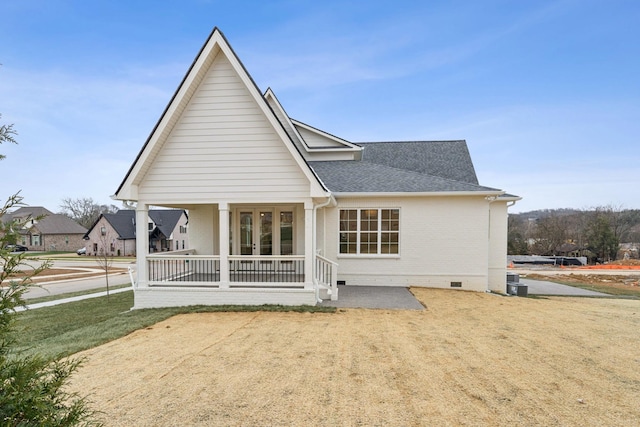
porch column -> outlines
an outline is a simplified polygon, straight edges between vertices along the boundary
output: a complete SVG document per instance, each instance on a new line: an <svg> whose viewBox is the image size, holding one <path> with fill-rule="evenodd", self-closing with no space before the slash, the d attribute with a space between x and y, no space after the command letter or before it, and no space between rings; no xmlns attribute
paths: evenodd
<svg viewBox="0 0 640 427"><path fill-rule="evenodd" d="M218 203L219 215L219 242L220 264L220 288L228 288L230 280L229 263L229 217L229 206L227 202Z"/></svg>
<svg viewBox="0 0 640 427"><path fill-rule="evenodd" d="M148 253L149 242L148 227L148 205L144 204L138 203L136 207L135 216L136 221L135 225L136 235L136 253L137 275L137 287L148 287L147 261L146 257Z"/></svg>
<svg viewBox="0 0 640 427"><path fill-rule="evenodd" d="M314 258L313 237L314 232L313 227L313 201L304 202L305 217L304 222L305 237L304 241L305 253L305 265L304 263L305 271L305 280L304 285L305 289L313 289L313 272Z"/></svg>

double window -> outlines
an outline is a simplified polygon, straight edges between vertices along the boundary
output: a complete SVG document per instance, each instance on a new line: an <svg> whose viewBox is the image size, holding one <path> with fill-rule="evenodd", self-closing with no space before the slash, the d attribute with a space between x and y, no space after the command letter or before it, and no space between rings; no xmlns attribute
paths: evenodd
<svg viewBox="0 0 640 427"><path fill-rule="evenodd" d="M399 209L341 209L340 214L340 241L339 254L372 255L399 254Z"/></svg>

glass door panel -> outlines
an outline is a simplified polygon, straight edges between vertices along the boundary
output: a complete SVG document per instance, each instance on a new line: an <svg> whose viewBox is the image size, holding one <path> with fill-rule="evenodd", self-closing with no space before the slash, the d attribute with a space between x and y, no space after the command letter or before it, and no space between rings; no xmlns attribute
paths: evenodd
<svg viewBox="0 0 640 427"><path fill-rule="evenodd" d="M240 255L253 255L254 246L253 233L253 211L248 211L244 212L240 212Z"/></svg>
<svg viewBox="0 0 640 427"><path fill-rule="evenodd" d="M293 212L289 211L281 211L280 214L280 255L293 255Z"/></svg>
<svg viewBox="0 0 640 427"><path fill-rule="evenodd" d="M259 255L273 255L273 211L260 211L259 216L259 221L260 226L259 231L260 251Z"/></svg>

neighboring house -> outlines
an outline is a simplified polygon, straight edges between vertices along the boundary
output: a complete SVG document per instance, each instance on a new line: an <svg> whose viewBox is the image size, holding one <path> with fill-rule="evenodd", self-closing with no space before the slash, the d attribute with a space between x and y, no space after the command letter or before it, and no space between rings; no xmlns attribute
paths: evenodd
<svg viewBox="0 0 640 427"><path fill-rule="evenodd" d="M15 230L18 235L17 243L27 247L31 251L75 251L83 246L83 237L87 230L72 219L62 214L55 214L43 207L21 207L14 211L3 216L2 221L5 222L17 220L25 224L19 230Z"/></svg>
<svg viewBox="0 0 640 427"><path fill-rule="evenodd" d="M136 221L135 210L120 210L116 213L106 213L101 215L84 236L87 255L94 256L106 254L110 256L136 256ZM188 249L189 247L187 228L188 218L186 212L181 209L159 209L157 210L149 210L147 219L142 224L146 233L146 240L149 244L145 252L161 252Z"/></svg>
<svg viewBox="0 0 640 427"><path fill-rule="evenodd" d="M270 89L262 94L218 28L213 30L115 194L115 199L136 203L137 233L146 237L138 240L137 281L135 288L135 308L205 304L316 304L320 298L338 298L338 280L348 286L424 286L479 291L506 289L507 207L520 199L501 190L479 185L465 141L437 141L353 143L290 118ZM150 205L188 209L190 251L170 254L149 254L145 223Z"/></svg>

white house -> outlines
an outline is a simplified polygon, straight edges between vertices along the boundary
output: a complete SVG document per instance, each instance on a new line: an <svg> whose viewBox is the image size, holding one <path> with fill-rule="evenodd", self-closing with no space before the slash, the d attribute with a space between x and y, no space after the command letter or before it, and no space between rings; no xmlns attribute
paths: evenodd
<svg viewBox="0 0 640 427"><path fill-rule="evenodd" d="M506 273L507 207L519 199L500 190L479 185L465 141L435 141L352 143L290 118L270 89L262 94L220 31L216 28L203 46L116 193L114 198L136 204L138 265L134 308L205 304L315 304L322 298L338 298L337 281L346 285L423 286L480 291L504 290ZM162 254L148 253L147 212L151 205L189 210L189 250Z"/></svg>

